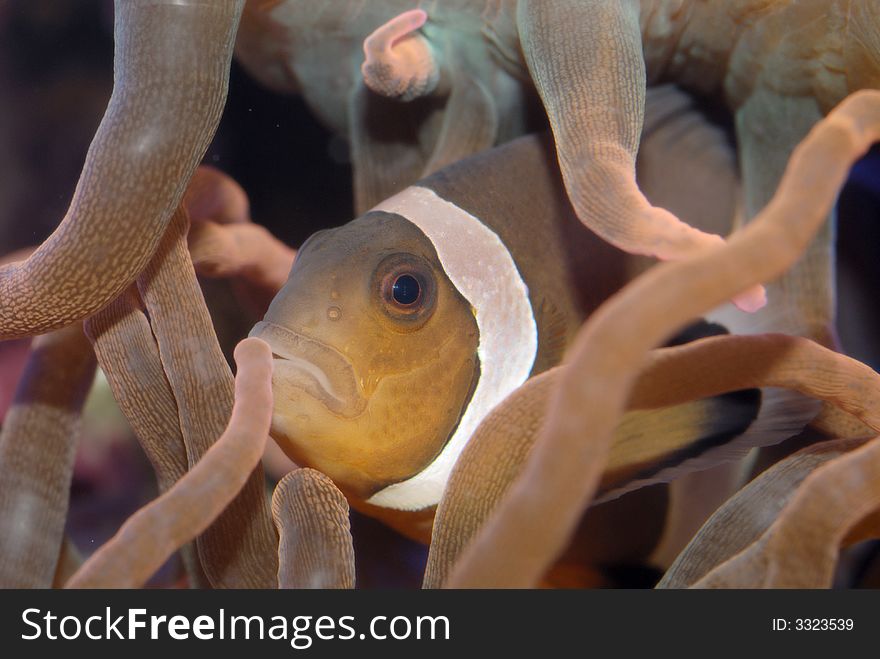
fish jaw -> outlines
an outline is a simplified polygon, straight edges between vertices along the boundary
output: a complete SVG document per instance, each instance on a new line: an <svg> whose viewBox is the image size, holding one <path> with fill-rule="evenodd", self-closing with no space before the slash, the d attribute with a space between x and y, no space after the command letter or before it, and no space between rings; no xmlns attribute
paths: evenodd
<svg viewBox="0 0 880 659"><path fill-rule="evenodd" d="M342 369L339 356L323 354L325 350L336 351L315 340L271 323L259 323L250 334L268 342L276 356L273 377L274 409L270 433L283 451L298 464L310 466L323 472L349 497L364 501L382 488L413 476L431 462L442 449L467 403L476 369L473 345L449 340L433 348L437 356L414 370L385 374L369 396L350 381L358 371L344 356L346 377L333 376ZM357 393L354 404L342 394L352 390Z"/></svg>
<svg viewBox="0 0 880 659"><path fill-rule="evenodd" d="M333 414L348 418L359 415L366 408L366 400L360 391L352 364L340 353L333 348L319 341L270 322L263 321L256 324L248 336L260 338L268 343L272 349L274 362L273 379L273 389L276 393L276 403L288 396L298 398L304 393L319 402Z"/></svg>

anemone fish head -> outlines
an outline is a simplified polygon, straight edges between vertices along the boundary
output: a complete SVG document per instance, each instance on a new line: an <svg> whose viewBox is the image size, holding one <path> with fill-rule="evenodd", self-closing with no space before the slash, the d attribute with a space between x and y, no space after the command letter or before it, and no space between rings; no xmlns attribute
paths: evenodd
<svg viewBox="0 0 880 659"><path fill-rule="evenodd" d="M412 223L392 213L373 211L342 227L316 233L301 247L287 282L272 302L266 316L250 333L268 342L274 354L272 437L293 460L326 472L349 497L365 500L383 488L419 473L439 454L458 423L479 377L478 332L473 309L446 276L431 242Z"/></svg>

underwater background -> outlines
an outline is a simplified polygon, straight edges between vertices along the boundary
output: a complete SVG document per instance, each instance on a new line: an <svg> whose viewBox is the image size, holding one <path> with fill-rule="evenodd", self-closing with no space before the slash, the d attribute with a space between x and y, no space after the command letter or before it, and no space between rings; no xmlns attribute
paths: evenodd
<svg viewBox="0 0 880 659"><path fill-rule="evenodd" d="M113 38L113 0L0 0L0 255L41 243L54 230L68 207L89 144L104 111L112 86ZM249 193L252 217L288 245L298 246L315 230L345 223L353 217L351 175L347 144L318 123L301 98L280 96L259 86L233 59L228 98L222 121L203 161L231 175ZM94 391L88 407L74 477L68 533L85 556L105 542L131 513L156 496L154 474L104 383L102 391ZM880 313L874 301L880 288L880 152L875 148L854 170L839 202L838 241L839 330L845 352L877 369L880 364L880 350L875 339ZM358 587L416 587L420 584L427 550L387 530L377 522L352 512L352 528L358 565ZM228 355L257 319L231 302L222 282L205 282L206 293L224 350ZM29 339L0 343L0 424L24 363ZM622 577L620 585L651 586L658 575L633 572ZM175 566L168 566L151 581L153 586L174 586ZM283 461L267 469L276 478L283 474Z"/></svg>

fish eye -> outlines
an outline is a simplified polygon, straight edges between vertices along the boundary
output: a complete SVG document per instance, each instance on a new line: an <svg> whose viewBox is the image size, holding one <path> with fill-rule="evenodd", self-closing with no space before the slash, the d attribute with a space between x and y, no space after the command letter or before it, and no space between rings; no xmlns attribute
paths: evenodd
<svg viewBox="0 0 880 659"><path fill-rule="evenodd" d="M392 298L399 304L403 306L409 306L415 304L419 299L421 295L421 288L416 277L409 274L402 274L395 279L392 285Z"/></svg>
<svg viewBox="0 0 880 659"><path fill-rule="evenodd" d="M426 273L404 265L400 268L395 268L386 273L382 281L380 295L385 305L396 315L410 315L418 313L429 300L426 300L422 290L427 287L421 283L427 279Z"/></svg>
<svg viewBox="0 0 880 659"><path fill-rule="evenodd" d="M392 254L381 261L374 274L374 280L378 296L378 306L384 315L395 321L394 328L403 331L411 331L423 325L433 313L436 300L436 285L430 264L422 258L411 254Z"/></svg>

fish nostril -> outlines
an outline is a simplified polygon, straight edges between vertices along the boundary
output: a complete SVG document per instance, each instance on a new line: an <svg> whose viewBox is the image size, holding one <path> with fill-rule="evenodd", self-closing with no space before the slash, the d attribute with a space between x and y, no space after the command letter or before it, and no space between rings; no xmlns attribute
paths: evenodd
<svg viewBox="0 0 880 659"><path fill-rule="evenodd" d="M332 321L336 321L340 319L341 315L341 309L336 306L330 306L327 311L327 315L328 319Z"/></svg>

